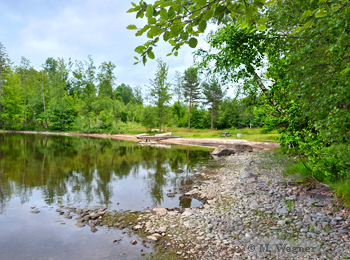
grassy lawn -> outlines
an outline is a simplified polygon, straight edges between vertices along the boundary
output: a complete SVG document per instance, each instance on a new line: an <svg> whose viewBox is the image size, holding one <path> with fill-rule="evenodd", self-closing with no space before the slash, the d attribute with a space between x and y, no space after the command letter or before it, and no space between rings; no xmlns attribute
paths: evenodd
<svg viewBox="0 0 350 260"><path fill-rule="evenodd" d="M276 130L265 134L262 128L255 128L251 129L247 128L241 129L212 130L208 129L191 129L190 132L187 128L169 127L165 127L163 132L172 132L172 136L180 136L186 138L209 138L238 139L237 136L238 132L242 134L242 139L253 141L262 142L279 142L279 134ZM146 131L144 127L139 124L135 123L129 123L127 124L119 124L119 129L121 133L135 135L142 133L148 133L152 135L158 132L152 132ZM232 137L220 137L220 133L225 131L232 133Z"/></svg>

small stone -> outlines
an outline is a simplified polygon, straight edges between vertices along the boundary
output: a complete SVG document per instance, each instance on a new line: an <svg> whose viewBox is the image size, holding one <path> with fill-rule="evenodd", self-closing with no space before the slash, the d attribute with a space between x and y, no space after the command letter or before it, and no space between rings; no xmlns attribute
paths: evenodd
<svg viewBox="0 0 350 260"><path fill-rule="evenodd" d="M175 197L175 193L167 193L167 195L166 193L167 197Z"/></svg>
<svg viewBox="0 0 350 260"><path fill-rule="evenodd" d="M243 179L257 178L258 176L252 173L247 173L245 174L244 174L240 177Z"/></svg>
<svg viewBox="0 0 350 260"><path fill-rule="evenodd" d="M133 231L134 229L135 231L143 228L142 227L141 225L136 225L133 227Z"/></svg>
<svg viewBox="0 0 350 260"><path fill-rule="evenodd" d="M175 170L175 173L183 173L184 172L182 168L177 168L179 169Z"/></svg>
<svg viewBox="0 0 350 260"><path fill-rule="evenodd" d="M149 235L151 236L147 236L147 239L154 241L157 241L157 237L153 235Z"/></svg>
<svg viewBox="0 0 350 260"><path fill-rule="evenodd" d="M281 226L285 225L285 221L283 220L279 220L277 223L277 225L283 225Z"/></svg>
<svg viewBox="0 0 350 260"><path fill-rule="evenodd" d="M289 211L285 208L279 208L278 210L277 208L277 213L280 214L288 214Z"/></svg>
<svg viewBox="0 0 350 260"><path fill-rule="evenodd" d="M187 210L185 211L180 215L185 216L190 216L194 214L196 212L193 210Z"/></svg>
<svg viewBox="0 0 350 260"><path fill-rule="evenodd" d="M137 243L137 241L136 240L132 240L130 243L134 245L138 244Z"/></svg>
<svg viewBox="0 0 350 260"><path fill-rule="evenodd" d="M30 213L35 214L37 214L41 212L38 210L33 210L31 211L30 212Z"/></svg>
<svg viewBox="0 0 350 260"><path fill-rule="evenodd" d="M95 227L91 227L90 231L94 233L98 231L99 230Z"/></svg>
<svg viewBox="0 0 350 260"><path fill-rule="evenodd" d="M159 230L160 233L165 233L167 229L166 227L160 227Z"/></svg>
<svg viewBox="0 0 350 260"><path fill-rule="evenodd" d="M192 228L196 227L196 223L192 221L188 220L189 221L185 221L184 224L187 228Z"/></svg>
<svg viewBox="0 0 350 260"><path fill-rule="evenodd" d="M75 224L77 227L84 227L86 225L83 223L79 222Z"/></svg>
<svg viewBox="0 0 350 260"><path fill-rule="evenodd" d="M162 216L166 215L167 211L167 209L163 208L155 208L151 210L151 212L156 214Z"/></svg>

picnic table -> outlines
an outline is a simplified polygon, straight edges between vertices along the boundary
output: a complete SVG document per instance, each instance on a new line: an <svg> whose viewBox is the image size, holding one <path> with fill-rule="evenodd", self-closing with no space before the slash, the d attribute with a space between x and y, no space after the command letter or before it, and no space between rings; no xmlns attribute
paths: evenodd
<svg viewBox="0 0 350 260"><path fill-rule="evenodd" d="M233 135L229 132L221 132L220 134L220 138L221 136L228 137L226 136L231 136Z"/></svg>

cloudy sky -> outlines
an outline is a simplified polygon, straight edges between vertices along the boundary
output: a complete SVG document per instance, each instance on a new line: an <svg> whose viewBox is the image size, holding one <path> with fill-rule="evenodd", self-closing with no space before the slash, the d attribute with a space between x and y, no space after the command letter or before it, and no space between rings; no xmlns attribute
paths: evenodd
<svg viewBox="0 0 350 260"><path fill-rule="evenodd" d="M5 47L13 63L19 66L22 55L31 61L31 65L38 70L48 57L78 60L86 60L88 55L92 55L96 65L104 61L112 61L116 66L115 72L117 79L116 84L125 83L132 86L139 85L144 88L154 76L156 69L156 61L148 61L145 67L141 64L134 66L135 47L145 42L146 37L135 37L135 31L126 30L127 25L134 24L140 26L145 22L135 18L135 14L126 14L127 10L132 7L129 0L18 0L2 0L0 8L0 41ZM192 64L192 55L193 49L185 47L180 50L178 57L165 57L172 50L170 45L162 42L155 51L156 57L161 57L169 66L169 78L171 82L177 69L182 72ZM203 38L198 46L205 45Z"/></svg>

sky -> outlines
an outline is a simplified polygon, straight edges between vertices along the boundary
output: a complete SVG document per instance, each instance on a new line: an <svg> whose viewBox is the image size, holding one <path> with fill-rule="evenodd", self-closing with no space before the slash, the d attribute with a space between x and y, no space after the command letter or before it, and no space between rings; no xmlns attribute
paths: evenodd
<svg viewBox="0 0 350 260"><path fill-rule="evenodd" d="M87 56L91 55L97 65L110 61L116 65L115 73L117 85L124 83L133 87L139 84L144 90L154 76L157 68L156 60L149 60L144 67L142 64L134 65L135 48L147 41L147 37L135 37L135 31L125 29L130 24L134 24L140 27L145 21L136 18L134 13L125 13L131 6L131 0L38 0L1 0L0 9L0 42L4 45L11 60L15 65L19 65L22 56L30 60L33 67L38 70L48 57L76 60L87 60ZM155 51L156 58L161 57L169 66L168 80L172 82L176 70L182 72L193 64L192 54L194 50L187 46L182 48L177 56L165 57L171 51L171 47L168 43L160 42ZM203 35L199 40L198 48L206 46Z"/></svg>

